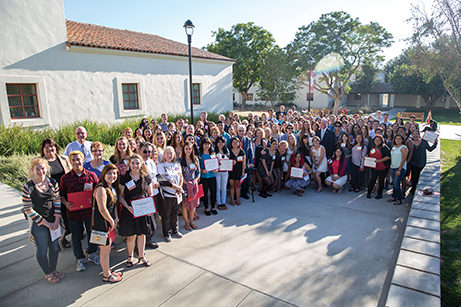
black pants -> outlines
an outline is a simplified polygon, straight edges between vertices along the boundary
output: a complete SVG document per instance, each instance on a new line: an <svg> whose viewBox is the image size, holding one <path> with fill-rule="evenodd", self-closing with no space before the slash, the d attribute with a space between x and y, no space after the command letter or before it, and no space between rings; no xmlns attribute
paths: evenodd
<svg viewBox="0 0 461 307"><path fill-rule="evenodd" d="M152 226L153 224L152 234L148 235L146 235L146 244L153 243L154 243L153 236L154 238L156 228L157 226L155 219L155 215L152 215ZM160 212L161 208L163 208L163 201L160 195L160 193L158 193L158 194L154 196L154 201L156 208L157 212Z"/></svg>
<svg viewBox="0 0 461 307"><path fill-rule="evenodd" d="M352 188L356 189L360 189L361 185L362 187L363 177L363 172L360 172L360 167L355 165L354 163L351 163L351 184Z"/></svg>
<svg viewBox="0 0 461 307"><path fill-rule="evenodd" d="M367 194L371 194L377 178L379 177L378 187L378 191L377 195L382 196L382 194L384 186L384 181L386 176L389 169L387 168L386 168L382 170L371 169L371 178L368 185L368 189Z"/></svg>
<svg viewBox="0 0 461 307"><path fill-rule="evenodd" d="M214 177L210 178L201 178L201 182L203 186L204 195L202 199L205 209L209 209L208 202L208 191L210 191L211 208L213 209L215 208L216 200L217 188L216 179L217 178Z"/></svg>
<svg viewBox="0 0 461 307"><path fill-rule="evenodd" d="M165 201L163 205L161 217L162 217L162 225L163 235L166 236L179 232L178 220L177 216L179 205L176 197L165 197Z"/></svg>
<svg viewBox="0 0 461 307"><path fill-rule="evenodd" d="M242 182L241 189L241 196L245 198L246 197L248 197L248 194L250 182L250 172L252 171L248 171L248 167L245 171L247 173L247 177L243 183Z"/></svg>
<svg viewBox="0 0 461 307"><path fill-rule="evenodd" d="M410 193L414 195L416 191L417 183L418 185L420 175L424 167L419 167L412 165L410 165L411 169L411 178L412 186L410 192Z"/></svg>

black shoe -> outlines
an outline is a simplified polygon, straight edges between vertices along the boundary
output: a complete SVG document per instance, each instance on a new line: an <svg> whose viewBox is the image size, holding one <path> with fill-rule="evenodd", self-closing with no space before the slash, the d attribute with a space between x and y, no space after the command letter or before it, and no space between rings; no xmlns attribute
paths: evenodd
<svg viewBox="0 0 461 307"><path fill-rule="evenodd" d="M211 212L207 210L208 211L203 212L206 214L204 215L211 216Z"/></svg>
<svg viewBox="0 0 461 307"><path fill-rule="evenodd" d="M368 193L366 197L369 199L371 198L371 195L369 194Z"/></svg>
<svg viewBox="0 0 461 307"><path fill-rule="evenodd" d="M217 215L218 214L217 210L213 209L211 209L211 213L214 215Z"/></svg>
<svg viewBox="0 0 461 307"><path fill-rule="evenodd" d="M273 195L269 193L265 194L269 197L272 197Z"/></svg>
<svg viewBox="0 0 461 307"><path fill-rule="evenodd" d="M157 249L159 247L158 244L154 243L146 243L145 247L148 248L153 249Z"/></svg>
<svg viewBox="0 0 461 307"><path fill-rule="evenodd" d="M262 193L259 193L259 196L263 198L267 198L267 195Z"/></svg>
<svg viewBox="0 0 461 307"><path fill-rule="evenodd" d="M241 195L241 197L248 200L249 198L249 196L247 195Z"/></svg>
<svg viewBox="0 0 461 307"><path fill-rule="evenodd" d="M374 198L377 199L381 199L382 197L382 195L378 195Z"/></svg>

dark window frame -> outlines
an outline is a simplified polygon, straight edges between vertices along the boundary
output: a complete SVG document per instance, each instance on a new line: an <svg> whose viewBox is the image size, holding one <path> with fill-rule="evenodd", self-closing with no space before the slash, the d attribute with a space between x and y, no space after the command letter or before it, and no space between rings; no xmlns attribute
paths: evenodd
<svg viewBox="0 0 461 307"><path fill-rule="evenodd" d="M37 91L37 84L35 83L6 83L7 91L8 106L10 113L10 117L12 120L21 119L40 118L40 112L39 101ZM35 116L31 116L13 117L11 111L13 109L22 109L22 115L26 114L25 108L36 108L38 114ZM8 94L8 86L11 85L18 85L20 88L20 93L18 94ZM12 97L20 97L21 99L21 106L10 106L10 103L9 98ZM27 86L33 85L35 94L23 94L23 91L22 86ZM35 101L37 103L33 105L29 105L25 106L24 103L24 97L35 97Z"/></svg>

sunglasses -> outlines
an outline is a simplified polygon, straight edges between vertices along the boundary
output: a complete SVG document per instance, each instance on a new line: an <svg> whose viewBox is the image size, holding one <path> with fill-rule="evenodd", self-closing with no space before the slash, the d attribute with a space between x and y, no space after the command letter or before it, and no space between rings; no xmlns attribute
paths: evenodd
<svg viewBox="0 0 461 307"><path fill-rule="evenodd" d="M149 153L149 154L153 152L150 150L144 150L143 153L145 154Z"/></svg>

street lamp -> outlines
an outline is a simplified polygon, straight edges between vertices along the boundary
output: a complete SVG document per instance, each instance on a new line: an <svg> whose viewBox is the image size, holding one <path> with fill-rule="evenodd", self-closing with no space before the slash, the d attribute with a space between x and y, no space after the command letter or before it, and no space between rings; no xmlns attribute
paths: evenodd
<svg viewBox="0 0 461 307"><path fill-rule="evenodd" d="M312 56L309 56L308 60L307 61L309 65L309 87L308 104L308 111L310 114L311 109L310 106L312 98L311 93L311 77L312 73L311 72L311 68L313 60Z"/></svg>
<svg viewBox="0 0 461 307"><path fill-rule="evenodd" d="M190 98L190 106L191 118L191 122L192 126L194 124L193 111L193 98L192 77L192 68L191 47L192 37L194 30L195 26L194 25L190 19L185 22L184 27L188 40L189 63L189 78Z"/></svg>

